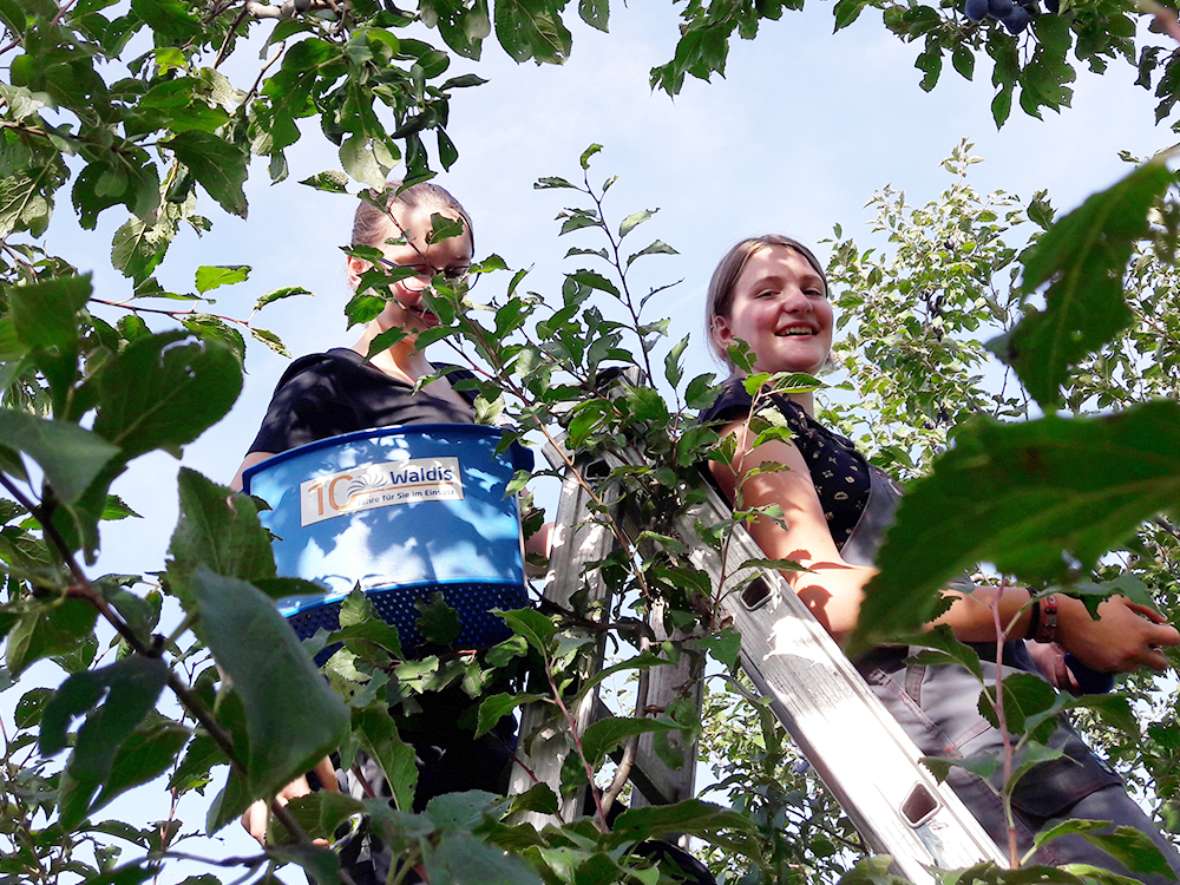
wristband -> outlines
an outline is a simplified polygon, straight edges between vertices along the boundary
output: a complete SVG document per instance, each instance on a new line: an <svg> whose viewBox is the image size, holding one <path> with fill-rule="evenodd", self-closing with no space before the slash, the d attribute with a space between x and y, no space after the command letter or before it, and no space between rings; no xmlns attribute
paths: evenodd
<svg viewBox="0 0 1180 885"><path fill-rule="evenodd" d="M1040 599L1035 599L1032 603L1030 620L1025 635L1025 639L1030 640L1035 640L1039 626L1041 610Z"/></svg>
<svg viewBox="0 0 1180 885"><path fill-rule="evenodd" d="M1039 617L1034 639L1040 643L1050 643L1056 641L1058 621L1057 617L1058 601L1056 594L1051 594L1038 600Z"/></svg>

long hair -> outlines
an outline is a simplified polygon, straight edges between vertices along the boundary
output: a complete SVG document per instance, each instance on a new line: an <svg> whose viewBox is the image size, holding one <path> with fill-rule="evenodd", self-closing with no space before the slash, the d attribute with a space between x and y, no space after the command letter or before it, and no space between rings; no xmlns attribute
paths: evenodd
<svg viewBox="0 0 1180 885"><path fill-rule="evenodd" d="M442 186L429 182L418 183L398 193L400 181L392 180L386 183L387 202L383 207L362 199L356 210L352 232L351 245L381 246L386 240L400 234L391 216L395 206L399 204L411 209L424 205L429 207L452 210L461 217L474 254L474 230L470 216L456 197Z"/></svg>

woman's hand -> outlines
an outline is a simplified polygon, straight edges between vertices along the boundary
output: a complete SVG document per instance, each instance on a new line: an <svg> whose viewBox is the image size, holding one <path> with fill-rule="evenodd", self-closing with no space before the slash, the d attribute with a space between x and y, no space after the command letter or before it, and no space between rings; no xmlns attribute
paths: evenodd
<svg viewBox="0 0 1180 885"><path fill-rule="evenodd" d="M270 812L269 804L264 800L258 800L251 804L243 814L240 820L242 825L259 844L265 846ZM277 793L275 799L282 807L292 800L310 794L312 791L306 777L301 775ZM326 757L315 766L314 772L324 789L339 792L334 767L330 758ZM314 844L328 844L325 839L316 839Z"/></svg>
<svg viewBox="0 0 1180 885"><path fill-rule="evenodd" d="M1104 672L1131 672L1144 666L1163 671L1169 663L1159 647L1180 645L1180 634L1158 611L1122 596L1115 596L1102 603L1098 608L1099 620L1093 621L1081 601L1063 596L1059 598L1059 643L1089 667Z"/></svg>
<svg viewBox="0 0 1180 885"><path fill-rule="evenodd" d="M1081 690L1076 677L1066 663L1066 650L1057 643L1039 643L1030 641L1026 643L1027 651L1043 677L1055 688L1069 691L1075 694Z"/></svg>

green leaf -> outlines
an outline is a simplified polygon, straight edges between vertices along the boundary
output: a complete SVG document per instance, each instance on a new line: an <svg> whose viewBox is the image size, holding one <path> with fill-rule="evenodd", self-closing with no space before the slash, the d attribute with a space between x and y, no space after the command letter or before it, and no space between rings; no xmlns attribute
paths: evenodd
<svg viewBox="0 0 1180 885"><path fill-rule="evenodd" d="M962 426L953 447L935 462L933 473L908 490L877 558L880 572L869 585L853 646L913 631L930 619L945 583L978 561L994 562L999 571L1030 580L1057 580L1069 575L1071 558L1085 570L1132 532L1140 521L1173 506L1180 495L1180 403L1159 401L1145 403L1109 417L1065 419L1053 416L1008 426L980 418Z"/></svg>
<svg viewBox="0 0 1180 885"><path fill-rule="evenodd" d="M568 57L572 42L572 37L562 21L561 4L551 0L497 0L494 6L494 25L497 39L511 58L518 63L532 59L539 63L562 64Z"/></svg>
<svg viewBox="0 0 1180 885"><path fill-rule="evenodd" d="M270 539L258 518L255 504L249 496L235 494L226 487L216 484L190 468L182 467L178 479L179 501L179 519L171 539L169 551L175 563L183 572L192 572L202 565L220 575L249 581L274 577L276 573Z"/></svg>
<svg viewBox="0 0 1180 885"><path fill-rule="evenodd" d="M1074 833L1113 857L1132 873L1175 877L1175 872L1162 853L1147 834L1131 826L1118 826L1111 832L1104 832L1110 828L1110 821L1084 821L1070 820L1056 826L1046 833L1037 834L1036 841L1038 847L1053 838ZM1070 830L1069 824L1081 824L1098 825Z"/></svg>
<svg viewBox="0 0 1180 885"><path fill-rule="evenodd" d="M689 342L689 337L687 335L676 344L671 347L665 357L665 378L673 388L677 387L683 375L683 368L681 364L681 358Z"/></svg>
<svg viewBox="0 0 1180 885"><path fill-rule="evenodd" d="M337 170L328 170L316 174L300 181L299 183L319 190L331 193L347 193L347 187L349 179L347 175Z"/></svg>
<svg viewBox="0 0 1180 885"><path fill-rule="evenodd" d="M634 261L643 256L659 254L672 255L680 254L676 249L661 240L657 239L639 251L630 255L627 259L626 266L629 268Z"/></svg>
<svg viewBox="0 0 1180 885"><path fill-rule="evenodd" d="M604 32L609 32L609 0L580 0L578 9L581 19L592 27Z"/></svg>
<svg viewBox="0 0 1180 885"><path fill-rule="evenodd" d="M170 769L175 758L189 737L189 730L180 724L162 718L155 722L141 726L124 741L114 758L108 775L103 783L102 788L90 807L88 814L107 804L119 795L137 786L150 782Z"/></svg>
<svg viewBox="0 0 1180 885"><path fill-rule="evenodd" d="M867 4L867 0L837 0L833 10L835 20L834 33L854 23Z"/></svg>
<svg viewBox="0 0 1180 885"><path fill-rule="evenodd" d="M331 691L292 630L266 595L244 581L220 575L200 566L186 583L199 618L196 630L242 699L249 742L246 788L252 798L272 794L336 749L348 729L349 715L341 700Z"/></svg>
<svg viewBox="0 0 1180 885"><path fill-rule="evenodd" d="M715 383L716 373L705 373L695 377L690 381L685 390L685 404L690 408L701 410L705 409L712 405L720 394L720 388Z"/></svg>
<svg viewBox="0 0 1180 885"><path fill-rule="evenodd" d="M543 656L547 655L549 647L556 633L556 627L550 619L535 609L528 608L506 611L496 611L513 632L523 637L533 649Z"/></svg>
<svg viewBox="0 0 1180 885"><path fill-rule="evenodd" d="M950 627L946 625L939 625L932 630L911 636L901 640L900 644L921 646L928 651L918 653L910 659L916 663L936 664L955 663L965 668L978 678L982 687L984 677L979 654L973 647L962 642L955 637Z"/></svg>
<svg viewBox="0 0 1180 885"><path fill-rule="evenodd" d="M345 794L329 790L321 790L294 799L286 806L307 834L313 838L329 839L333 837L337 828L347 819L364 811L364 803Z"/></svg>
<svg viewBox="0 0 1180 885"><path fill-rule="evenodd" d="M990 750L983 750L966 757L957 756L951 757L936 757L930 756L922 757L921 761L934 775L940 782L945 780L952 768L961 768L973 774L982 780L989 781L1001 770L1002 764L996 753Z"/></svg>
<svg viewBox="0 0 1180 885"><path fill-rule="evenodd" d="M88 713L98 705L78 731L74 747L61 779L59 804L61 825L68 830L76 826L88 815L95 794L110 776L117 753L123 743L154 707L168 677L168 666L160 659L133 655L102 669L84 671L70 677L61 685L44 711L39 743L42 754L53 755L65 747L67 727L72 719Z"/></svg>
<svg viewBox="0 0 1180 885"><path fill-rule="evenodd" d="M87 275L53 278L27 285L4 287L3 293L8 303L16 337L27 348L52 348L62 350L75 348L78 340L78 323L76 315L92 294L91 277Z"/></svg>
<svg viewBox="0 0 1180 885"><path fill-rule="evenodd" d="M53 690L48 688L35 688L23 694L18 702L14 711L14 721L18 729L28 728L36 725L40 722L45 707L53 695Z"/></svg>
<svg viewBox="0 0 1180 885"><path fill-rule="evenodd" d="M514 796L508 814L515 814L525 812L535 812L543 814L557 814L559 806L557 796L546 783L536 783L523 793Z"/></svg>
<svg viewBox="0 0 1180 885"><path fill-rule="evenodd" d="M657 213L658 209L652 210L641 210L631 214L624 218L619 227L618 234L621 239L641 224L647 221Z"/></svg>
<svg viewBox="0 0 1180 885"><path fill-rule="evenodd" d="M538 694L506 693L499 693L483 698L479 708L477 728L474 736L478 738L487 733L503 718L520 706L543 699L545 695Z"/></svg>
<svg viewBox="0 0 1180 885"><path fill-rule="evenodd" d="M645 733L679 731L681 726L670 721L648 718L608 717L594 723L588 727L582 737L583 751L587 760L592 766L596 766L609 751L619 744L628 739Z"/></svg>
<svg viewBox="0 0 1180 885"><path fill-rule="evenodd" d="M1004 793L1010 796L1016 788L1020 780L1033 769L1038 766L1065 757L1064 752L1056 747L1051 747L1034 740L1028 740L1021 752L1018 762L1009 779L1004 785Z"/></svg>
<svg viewBox="0 0 1180 885"><path fill-rule="evenodd" d="M99 436L74 424L40 418L23 412L0 408L0 437L9 445L24 453L39 465L58 499L64 503L71 504L77 501L110 461L119 454L119 449Z"/></svg>
<svg viewBox="0 0 1180 885"><path fill-rule="evenodd" d="M5 639L5 661L12 677L16 678L31 664L45 657L70 652L92 635L98 614L97 609L89 603L79 599L68 598L50 605L40 605L22 615Z"/></svg>
<svg viewBox="0 0 1180 885"><path fill-rule="evenodd" d="M942 65L942 58L940 49L936 43L927 47L917 58L914 66L924 73L919 83L920 88L924 91L929 92L936 86L941 73Z"/></svg>
<svg viewBox="0 0 1180 885"><path fill-rule="evenodd" d="M248 173L248 155L246 151L218 136L206 132L188 131L175 136L164 143L191 172L197 181L218 203L226 211L244 218L247 214L247 201L243 189Z"/></svg>
<svg viewBox="0 0 1180 885"><path fill-rule="evenodd" d="M343 880L340 874L340 859L336 852L326 847L305 843L295 844L268 848L267 853L281 862L296 864L304 870L306 878L317 885L339 885Z"/></svg>
<svg viewBox="0 0 1180 885"><path fill-rule="evenodd" d="M449 646L458 636L462 628L458 612L447 603L441 592L436 592L428 599L419 599L415 603L418 614L416 624L427 642Z"/></svg>
<svg viewBox="0 0 1180 885"><path fill-rule="evenodd" d="M179 45L201 33L202 27L200 20L191 15L186 5L180 0L132 0L131 9L156 32L166 45Z"/></svg>
<svg viewBox="0 0 1180 885"><path fill-rule="evenodd" d="M718 633L692 640L692 645L706 651L716 660L731 670L736 667L741 647L741 634L731 628L726 628Z"/></svg>
<svg viewBox="0 0 1180 885"><path fill-rule="evenodd" d="M425 859L425 869L429 881L440 883L496 883L498 885L540 885L542 879L520 860L495 847L481 841L469 833L454 832L445 834L438 845L430 850ZM496 5L498 19L500 3Z"/></svg>
<svg viewBox="0 0 1180 885"><path fill-rule="evenodd" d="M353 652L364 656L364 649L356 647L359 642L373 643L385 649L389 654L398 659L405 659L396 627L381 619L367 595L358 588L347 596L341 605L339 617L340 629L329 636L329 642L343 641Z"/></svg>
<svg viewBox="0 0 1180 885"><path fill-rule="evenodd" d="M975 58L974 54L967 45L960 43L954 46L952 53L952 65L956 71L966 80L972 80L975 66Z"/></svg>
<svg viewBox="0 0 1180 885"><path fill-rule="evenodd" d="M462 236L466 230L465 225L461 218L457 218L435 212L430 215L431 229L427 236L427 242L431 244L442 242L448 239Z"/></svg>
<svg viewBox="0 0 1180 885"><path fill-rule="evenodd" d="M371 147L373 139L359 134L350 137L342 143L339 152L339 158L346 172L355 180L372 188L381 189L386 185L387 170L383 169Z"/></svg>
<svg viewBox="0 0 1180 885"><path fill-rule="evenodd" d="M580 156L579 161L580 165L583 170L589 170L590 159L596 154L602 151L604 147L600 144L594 143L587 147Z"/></svg>
<svg viewBox="0 0 1180 885"><path fill-rule="evenodd" d="M625 839L657 839L666 834L681 833L691 833L699 836L709 832L726 829L744 832L752 832L755 826L751 819L742 814L696 799L690 799L674 804L630 809L620 814L612 826L612 832Z"/></svg>
<svg viewBox="0 0 1180 885"><path fill-rule="evenodd" d="M242 375L238 361L227 348L205 341L199 341L182 332L170 332L141 338L130 343L97 376L99 411L94 423L95 432L121 447L127 459L157 448L175 449L190 442L227 413L241 391Z"/></svg>
<svg viewBox="0 0 1180 885"><path fill-rule="evenodd" d="M202 294L225 285L232 285L246 281L249 277L252 267L245 265L225 265L221 266L199 266L195 275L195 285L198 291Z"/></svg>
<svg viewBox="0 0 1180 885"><path fill-rule="evenodd" d="M137 285L148 279L164 259L176 232L176 225L165 220L150 224L133 217L123 224L116 232L113 239L111 257L112 265Z"/></svg>
<svg viewBox="0 0 1180 885"><path fill-rule="evenodd" d="M538 190L543 189L577 189L577 186L560 176L544 176L535 181L533 187Z"/></svg>
<svg viewBox="0 0 1180 885"><path fill-rule="evenodd" d="M379 764L389 784L397 808L402 811L412 811L414 795L418 779L415 750L403 741L392 718L384 705L376 705L354 712L353 728L365 748Z"/></svg>
<svg viewBox="0 0 1180 885"><path fill-rule="evenodd" d="M1131 314L1123 298L1123 276L1134 245L1148 230L1147 213L1175 177L1162 162L1148 162L1105 191L1090 196L1082 205L1057 221L1023 257L1022 291L1029 293L1051 278L1044 310L1029 309L1007 340L1006 361L1015 368L1026 388L1043 408L1048 409L1060 402L1060 385L1066 380L1069 367L1107 342L1130 323Z"/></svg>
<svg viewBox="0 0 1180 885"><path fill-rule="evenodd" d="M206 734L198 734L189 745L184 757L173 773L168 784L169 789L174 789L182 794L195 789L202 790L211 780L210 771L214 766L226 764L227 760L221 749L213 738Z"/></svg>

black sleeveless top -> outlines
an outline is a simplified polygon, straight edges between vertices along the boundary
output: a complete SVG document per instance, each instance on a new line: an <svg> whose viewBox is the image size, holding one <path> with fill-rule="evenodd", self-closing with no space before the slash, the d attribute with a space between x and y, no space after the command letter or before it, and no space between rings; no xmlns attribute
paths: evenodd
<svg viewBox="0 0 1180 885"><path fill-rule="evenodd" d="M291 363L278 382L259 431L249 448L250 452L279 453L310 442L362 429L426 423L472 424L473 418L450 401L421 391L415 394L411 386L388 375L349 348L334 348L325 352L300 357ZM475 377L463 368L446 366L450 383ZM458 390L459 395L473 405L476 393L472 390Z"/></svg>
<svg viewBox="0 0 1180 885"><path fill-rule="evenodd" d="M793 433L792 441L801 453L808 467L836 548L842 547L856 525L867 502L870 486L869 466L851 441L827 428L809 416L801 406L783 395L773 395L766 400L768 406L776 407ZM752 397L746 392L742 378L733 378L726 382L718 399L698 416L701 422L724 423L746 418L752 404Z"/></svg>

